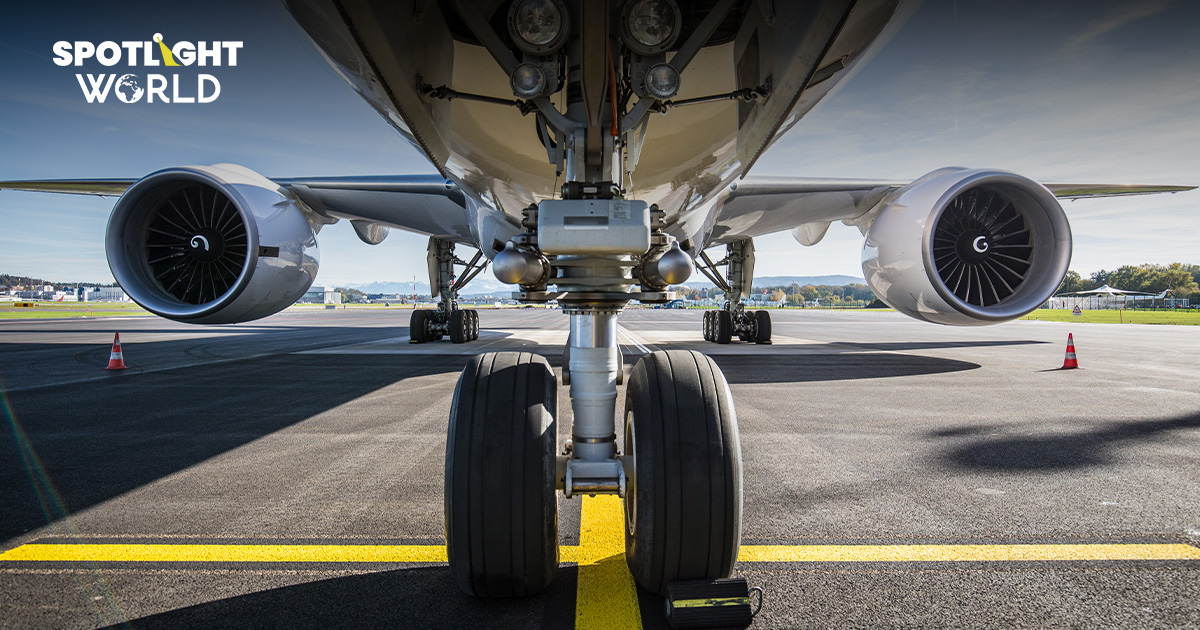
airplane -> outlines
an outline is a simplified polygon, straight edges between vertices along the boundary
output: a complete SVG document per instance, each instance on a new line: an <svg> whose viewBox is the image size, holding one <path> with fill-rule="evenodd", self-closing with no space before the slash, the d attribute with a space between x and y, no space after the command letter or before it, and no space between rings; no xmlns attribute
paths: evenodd
<svg viewBox="0 0 1200 630"><path fill-rule="evenodd" d="M788 230L804 246L816 245L836 220L863 231L862 270L873 293L901 313L932 323L969 327L1013 320L1040 306L1060 285L1071 257L1071 229L1058 199L1173 192L1191 187L1041 183L1000 169L951 167L909 181L754 177L748 173L767 149L870 60L916 8L910 0L441 0L285 0L284 5L333 68L431 164L430 175L270 178L233 163L167 168L135 180L57 180L0 182L3 189L118 196L104 237L110 270L133 300L158 316L199 325L244 322L275 314L300 299L318 274L317 236L323 226L347 219L362 242L379 245L393 227L429 236L428 271L438 309L413 310L411 341L467 343L479 338L479 313L458 307L457 293L488 267L527 305L556 301L571 320L560 380L542 355L495 351L474 356L460 375L449 414L445 476L445 525L449 566L461 591L477 597L524 597L545 590L558 570L558 496L616 494L624 500L627 564L638 585L661 594L673 580L728 577L738 554L742 513L741 451L733 396L719 367L704 353L676 350L645 354L626 375L617 344L617 319L627 303L670 304L677 286L698 270L726 294L723 307L705 313L701 334L710 343L770 343L771 315L744 308L752 288L755 237ZM557 443L557 391L569 385L573 422L567 443ZM468 261L456 256L456 245L477 251ZM616 416L623 385L623 417Z"/></svg>

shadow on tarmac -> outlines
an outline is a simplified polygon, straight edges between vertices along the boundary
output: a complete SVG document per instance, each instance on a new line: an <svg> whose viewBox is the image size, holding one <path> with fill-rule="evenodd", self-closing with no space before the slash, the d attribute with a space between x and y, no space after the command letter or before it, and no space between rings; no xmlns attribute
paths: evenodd
<svg viewBox="0 0 1200 630"><path fill-rule="evenodd" d="M724 373L730 384L790 383L864 379L936 374L979 369L979 364L955 360L915 355L863 352L865 353L794 355L711 355Z"/></svg>
<svg viewBox="0 0 1200 630"><path fill-rule="evenodd" d="M509 599L475 599L462 594L456 586L447 566L402 569L328 579L262 591L187 607L133 620L131 625L139 629L272 627L279 628L532 628L573 628L575 623L575 600L577 568L564 565L548 589L536 597Z"/></svg>
<svg viewBox="0 0 1200 630"><path fill-rule="evenodd" d="M213 365L201 365L141 374L123 374L121 378L12 392L7 395L13 421L5 417L0 447L0 541L4 541L147 484L377 390L409 378L460 371L470 357L461 355L427 355L420 361L398 361L392 356L348 355L277 355Z"/></svg>
<svg viewBox="0 0 1200 630"><path fill-rule="evenodd" d="M1022 345L1039 345L1049 343L1044 341L1030 340L1000 340L978 341L965 340L938 342L927 341L915 342L881 342L877 343L849 342L837 342L837 345L849 346L881 351L907 351L940 349L1017 346Z"/></svg>
<svg viewBox="0 0 1200 630"><path fill-rule="evenodd" d="M1189 429L1200 429L1200 413L1172 418L1148 421L1109 423L1087 432L1051 435L999 436L980 439L951 450L942 457L945 461L959 469L1014 472L1069 470L1105 466L1114 463L1117 449L1124 445L1163 439L1170 432ZM954 431L932 435L934 437L956 437Z"/></svg>

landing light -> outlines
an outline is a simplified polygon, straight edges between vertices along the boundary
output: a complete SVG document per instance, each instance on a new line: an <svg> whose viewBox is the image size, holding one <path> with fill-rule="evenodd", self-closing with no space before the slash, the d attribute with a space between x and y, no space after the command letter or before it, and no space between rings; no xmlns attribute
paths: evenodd
<svg viewBox="0 0 1200 630"><path fill-rule="evenodd" d="M546 86L546 78L540 67L531 63L522 63L515 68L510 80L513 93L517 96L523 98L531 98L542 95Z"/></svg>
<svg viewBox="0 0 1200 630"><path fill-rule="evenodd" d="M653 55L669 49L678 38L681 24L681 15L674 0L641 0L629 4L623 16L623 32L626 45L637 53L644 55Z"/></svg>
<svg viewBox="0 0 1200 630"><path fill-rule="evenodd" d="M567 33L564 27L567 15L565 7L560 0L519 0L511 5L508 18L509 31L514 43L525 52L540 55L552 52L558 48L565 42Z"/></svg>
<svg viewBox="0 0 1200 630"><path fill-rule="evenodd" d="M680 77L677 70L669 64L664 63L653 66L645 75L645 87L648 94L657 99L664 100L672 97L677 93L680 85Z"/></svg>

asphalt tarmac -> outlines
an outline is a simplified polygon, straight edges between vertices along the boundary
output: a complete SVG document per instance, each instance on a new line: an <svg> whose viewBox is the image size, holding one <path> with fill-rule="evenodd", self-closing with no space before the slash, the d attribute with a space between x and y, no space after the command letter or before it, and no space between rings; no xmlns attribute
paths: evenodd
<svg viewBox="0 0 1200 630"><path fill-rule="evenodd" d="M195 327L152 318L0 322L0 382L6 411L0 445L0 628L332 627L477 628L666 627L662 599L642 591L604 588L599 576L623 562L605 525L613 504L580 497L560 502L562 566L551 588L537 598L483 602L459 594L443 561L442 484L446 420L458 373L473 353L500 350L539 351L558 367L568 319L555 310L482 310L479 342L407 344L408 310L385 311L291 311L250 325ZM1200 628L1200 328L1015 322L987 328L942 328L883 312L775 311L775 345L714 345L700 340L700 311L631 310L622 315L622 349L627 368L646 350L687 348L710 352L730 382L740 424L745 490L742 556L735 573L767 591L753 628ZM128 371L105 371L113 332L120 332ZM1081 369L1060 371L1068 332L1073 332ZM569 431L569 401L560 387L560 434Z"/></svg>

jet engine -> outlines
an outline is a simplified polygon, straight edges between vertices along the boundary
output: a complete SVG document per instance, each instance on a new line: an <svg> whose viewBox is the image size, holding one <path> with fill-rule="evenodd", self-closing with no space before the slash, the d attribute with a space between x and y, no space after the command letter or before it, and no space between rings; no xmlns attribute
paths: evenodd
<svg viewBox="0 0 1200 630"><path fill-rule="evenodd" d="M319 258L315 234L321 224L318 216L291 193L257 173L235 164L171 168L156 172L134 183L117 202L109 221L106 238L107 261L116 280L133 300L156 315L178 321L201 324L222 324L248 321L272 315L300 299L315 280Z"/></svg>
<svg viewBox="0 0 1200 630"><path fill-rule="evenodd" d="M862 268L869 286L882 301L899 311L917 319L949 325L987 325L1015 319L1037 309L1060 285L1070 262L1072 241L1067 217L1053 194L1035 181L1004 171L953 168L938 170L889 195L878 205L878 213L867 232L862 254Z"/></svg>

